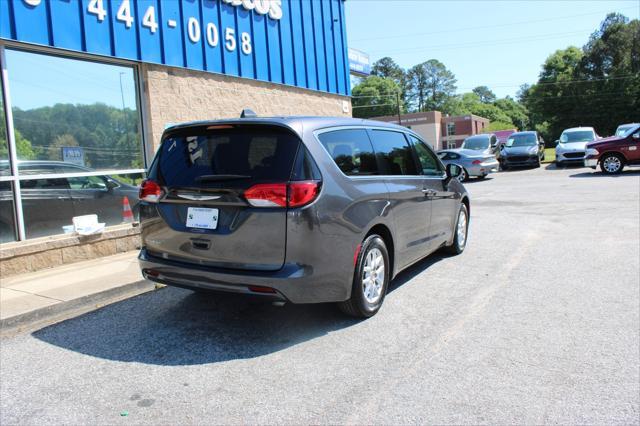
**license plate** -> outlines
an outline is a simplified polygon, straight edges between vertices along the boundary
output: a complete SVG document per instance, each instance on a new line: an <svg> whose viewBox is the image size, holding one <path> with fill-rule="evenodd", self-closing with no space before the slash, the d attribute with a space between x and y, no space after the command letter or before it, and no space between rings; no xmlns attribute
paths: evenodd
<svg viewBox="0 0 640 426"><path fill-rule="evenodd" d="M217 229L219 211L218 209L189 207L187 213L186 226L190 228L211 229Z"/></svg>

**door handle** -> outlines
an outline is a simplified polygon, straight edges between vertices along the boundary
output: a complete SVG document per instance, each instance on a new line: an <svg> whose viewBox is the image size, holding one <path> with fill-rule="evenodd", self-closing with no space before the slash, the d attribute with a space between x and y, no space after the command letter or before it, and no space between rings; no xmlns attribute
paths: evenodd
<svg viewBox="0 0 640 426"><path fill-rule="evenodd" d="M432 189L422 189L422 193L426 195L424 196L435 196L437 193L438 192Z"/></svg>

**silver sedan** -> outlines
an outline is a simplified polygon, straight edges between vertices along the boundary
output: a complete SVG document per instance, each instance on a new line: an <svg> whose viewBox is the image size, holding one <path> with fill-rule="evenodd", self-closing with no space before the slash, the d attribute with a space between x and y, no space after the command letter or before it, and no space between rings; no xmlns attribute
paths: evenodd
<svg viewBox="0 0 640 426"><path fill-rule="evenodd" d="M472 150L461 149L440 150L437 154L441 160L445 165L450 164L456 164L462 168L462 172L458 178L461 182L468 180L471 177L477 177L481 179L485 178L489 173L493 173L499 171L499 164L495 156Z"/></svg>

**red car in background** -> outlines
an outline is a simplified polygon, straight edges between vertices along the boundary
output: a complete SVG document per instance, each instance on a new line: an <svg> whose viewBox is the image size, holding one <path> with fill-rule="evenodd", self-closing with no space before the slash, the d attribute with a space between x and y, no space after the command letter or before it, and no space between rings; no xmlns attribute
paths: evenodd
<svg viewBox="0 0 640 426"><path fill-rule="evenodd" d="M640 165L640 124L628 129L621 135L602 139L589 143L586 147L586 155L584 161L585 166L594 169L599 165L603 173L610 174L616 174L621 172L626 165Z"/></svg>

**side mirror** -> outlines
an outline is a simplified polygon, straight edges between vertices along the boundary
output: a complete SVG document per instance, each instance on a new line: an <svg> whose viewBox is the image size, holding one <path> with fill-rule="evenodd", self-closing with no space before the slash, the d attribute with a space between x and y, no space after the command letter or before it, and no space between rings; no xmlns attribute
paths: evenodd
<svg viewBox="0 0 640 426"><path fill-rule="evenodd" d="M461 175L462 171L461 167L455 164L450 163L446 165L446 173L448 178L456 178Z"/></svg>
<svg viewBox="0 0 640 426"><path fill-rule="evenodd" d="M556 145L560 143L560 140L556 140L555 143Z"/></svg>
<svg viewBox="0 0 640 426"><path fill-rule="evenodd" d="M114 181L107 179L106 182L106 189L108 190L112 190L118 187L119 185Z"/></svg>
<svg viewBox="0 0 640 426"><path fill-rule="evenodd" d="M632 137L632 138L637 140L640 139L640 133L637 132L633 134Z"/></svg>

